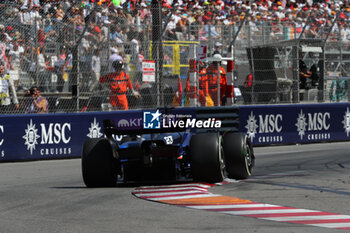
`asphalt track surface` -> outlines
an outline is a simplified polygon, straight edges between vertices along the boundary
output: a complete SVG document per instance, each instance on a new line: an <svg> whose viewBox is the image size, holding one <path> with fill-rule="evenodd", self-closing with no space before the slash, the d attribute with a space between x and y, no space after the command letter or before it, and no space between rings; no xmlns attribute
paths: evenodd
<svg viewBox="0 0 350 233"><path fill-rule="evenodd" d="M286 232L295 233L312 233L349 232L350 230L333 229L302 224L264 220L252 217L240 216L218 212L194 209L176 205L165 204L136 197L132 193L141 186L151 187L144 184L131 185L112 188L89 189L84 186L81 175L80 159L70 160L41 161L17 163L0 163L0 233L45 232L131 232L175 232L235 232L282 233ZM333 143L292 146L284 146L255 148L256 164L252 178L245 181L235 182L209 188L210 193L267 204L326 212L350 216L350 143Z"/></svg>

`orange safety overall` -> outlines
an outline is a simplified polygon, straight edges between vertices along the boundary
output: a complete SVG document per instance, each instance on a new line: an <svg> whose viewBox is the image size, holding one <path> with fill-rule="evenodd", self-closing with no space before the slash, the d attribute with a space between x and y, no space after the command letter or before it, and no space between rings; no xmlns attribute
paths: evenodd
<svg viewBox="0 0 350 233"><path fill-rule="evenodd" d="M111 73L101 77L100 80L101 83L107 82L109 84L110 88L110 104L117 109L128 110L128 103L126 93L127 93L127 89L132 90L132 85L128 74L125 73L125 71L121 71L119 74L115 73Z"/></svg>
<svg viewBox="0 0 350 233"><path fill-rule="evenodd" d="M208 89L208 83L207 72L206 68L203 68L199 73L199 101L201 105L202 106L206 106L206 96L209 94Z"/></svg>
<svg viewBox="0 0 350 233"><path fill-rule="evenodd" d="M214 106L218 106L218 100L217 102L218 94L218 74L217 76L218 70L217 65L213 64L208 67L207 70L208 88L210 97L211 97L214 103ZM226 93L227 78L225 69L224 68L220 66L219 68L220 72L220 105L222 105L222 99L225 97Z"/></svg>

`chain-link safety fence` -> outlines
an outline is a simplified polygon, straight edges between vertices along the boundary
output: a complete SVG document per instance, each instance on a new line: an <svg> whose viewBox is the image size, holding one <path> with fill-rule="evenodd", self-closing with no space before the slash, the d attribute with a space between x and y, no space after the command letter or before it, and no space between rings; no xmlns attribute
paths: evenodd
<svg viewBox="0 0 350 233"><path fill-rule="evenodd" d="M215 49L223 57L220 61L235 89L232 104L257 104L348 101L348 88L350 45L350 26L335 14L327 24L317 21L311 16L285 22L274 19L254 19L253 16L235 15L227 22L213 20L189 22L188 18L181 23L173 22L182 20L182 16L168 8L151 9L155 4L140 5L143 9L141 18L137 6L133 11L123 6L84 4L80 1L65 1L54 3L49 7L40 6L23 6L21 1L7 1L9 3L0 5L1 61L5 64L6 72L13 78L19 105L18 109L10 105L1 113L25 113L32 100L26 91L35 85L48 101L49 112L106 111L116 109L110 104L111 92L108 83L101 83L99 79L113 72L113 60L122 59L124 63L123 69L130 77L131 84L136 92L130 90L126 93L129 109L169 106L188 106L189 98L202 90L200 81L202 68L209 69ZM205 58L199 62L198 47L206 48ZM300 73L310 71L310 76L304 80ZM218 104L220 100L213 97L214 104ZM198 100L196 104L209 105ZM154 12L160 13L157 20Z"/></svg>

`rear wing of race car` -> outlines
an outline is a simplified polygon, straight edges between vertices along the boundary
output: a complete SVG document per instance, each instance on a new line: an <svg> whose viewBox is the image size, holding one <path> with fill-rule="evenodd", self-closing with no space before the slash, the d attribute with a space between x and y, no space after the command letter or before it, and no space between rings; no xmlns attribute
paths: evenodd
<svg viewBox="0 0 350 233"><path fill-rule="evenodd" d="M213 132L239 131L239 110L238 106L231 106L227 107L205 107L183 108L161 108L154 110L140 110L117 112L114 119L105 119L103 123L104 132L108 138L112 135L134 135L149 134L186 131L189 130L196 133Z"/></svg>

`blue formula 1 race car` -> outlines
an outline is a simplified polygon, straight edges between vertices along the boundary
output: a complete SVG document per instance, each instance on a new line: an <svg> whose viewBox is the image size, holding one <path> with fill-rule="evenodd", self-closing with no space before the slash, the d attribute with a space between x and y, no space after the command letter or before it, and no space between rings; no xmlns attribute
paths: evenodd
<svg viewBox="0 0 350 233"><path fill-rule="evenodd" d="M105 187L116 186L117 182L137 182L149 180L189 180L211 182L222 182L225 178L242 179L248 178L251 174L255 161L252 145L245 134L238 132L239 119L238 114L238 107L220 107L200 108L179 108L151 110L127 111L116 114L116 119L107 119L103 121L103 126L106 137L89 139L85 141L82 154L82 173L84 182L87 187ZM124 135L120 141L114 140L121 135Z"/></svg>

